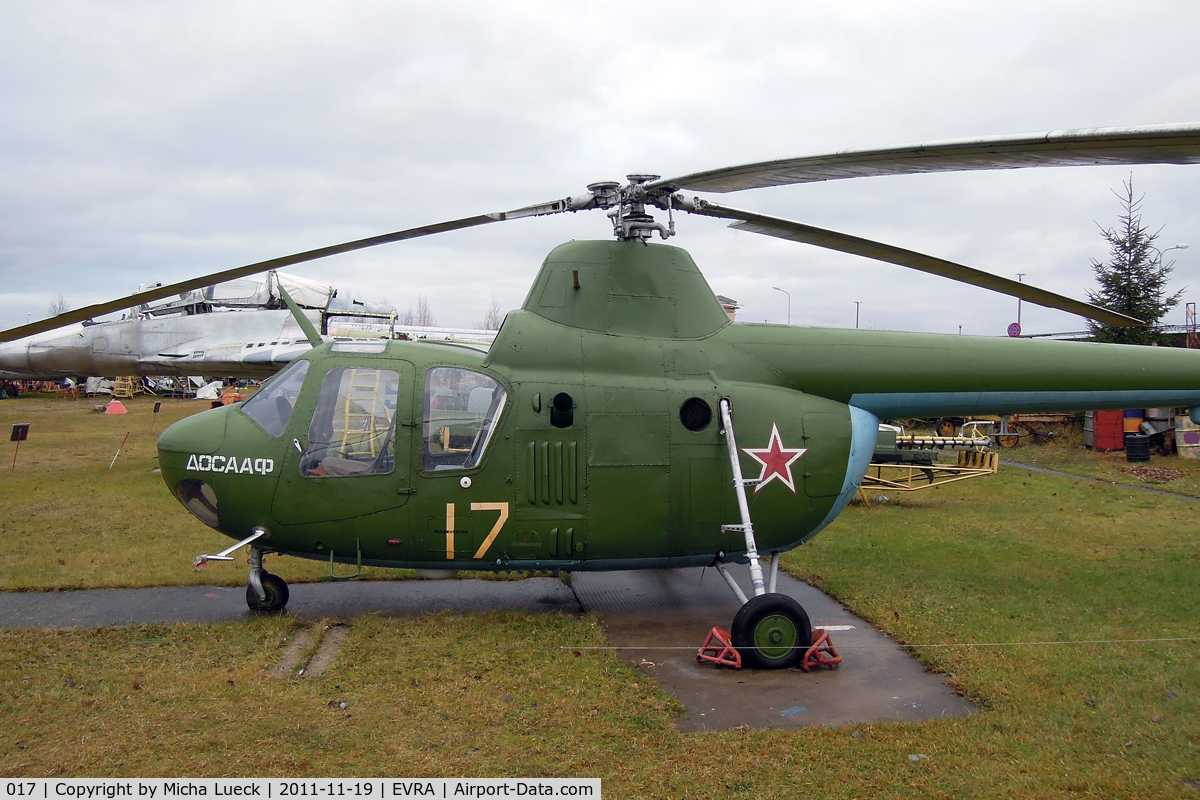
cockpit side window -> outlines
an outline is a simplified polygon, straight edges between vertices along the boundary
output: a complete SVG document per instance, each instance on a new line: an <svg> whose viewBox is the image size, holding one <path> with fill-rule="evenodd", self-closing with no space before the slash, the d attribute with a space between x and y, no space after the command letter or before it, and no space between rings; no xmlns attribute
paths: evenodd
<svg viewBox="0 0 1200 800"><path fill-rule="evenodd" d="M241 410L268 433L277 438L282 435L289 421L298 394L310 364L308 360L303 359L294 362L242 405Z"/></svg>
<svg viewBox="0 0 1200 800"><path fill-rule="evenodd" d="M429 370L426 377L424 402L422 469L427 472L474 468L481 459L506 400L506 392L501 384L484 374L461 368L441 367Z"/></svg>
<svg viewBox="0 0 1200 800"><path fill-rule="evenodd" d="M311 478L385 474L393 471L395 417L400 378L397 371L357 367L334 367L324 377L308 434L309 444L299 463L300 475Z"/></svg>

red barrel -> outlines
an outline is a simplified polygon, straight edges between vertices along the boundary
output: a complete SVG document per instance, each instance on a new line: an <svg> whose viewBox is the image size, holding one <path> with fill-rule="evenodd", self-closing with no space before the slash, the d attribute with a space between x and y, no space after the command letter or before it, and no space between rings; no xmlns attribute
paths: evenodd
<svg viewBox="0 0 1200 800"><path fill-rule="evenodd" d="M1105 411L1095 411L1093 415L1094 449L1104 451L1118 451L1124 449L1124 412L1120 410L1107 410Z"/></svg>

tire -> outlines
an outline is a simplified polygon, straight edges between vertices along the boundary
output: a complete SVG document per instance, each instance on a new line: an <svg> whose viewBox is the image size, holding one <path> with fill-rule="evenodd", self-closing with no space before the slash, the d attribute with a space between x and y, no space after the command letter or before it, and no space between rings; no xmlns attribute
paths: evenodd
<svg viewBox="0 0 1200 800"><path fill-rule="evenodd" d="M1010 434L997 435L997 441L1000 446L1007 449L1016 447L1019 441L1019 436Z"/></svg>
<svg viewBox="0 0 1200 800"><path fill-rule="evenodd" d="M732 643L741 655L745 666L758 669L783 669L792 667L799 663L812 642L812 631L809 617L801 605L791 597L780 593L767 593L753 598L741 607L734 619L731 633Z"/></svg>
<svg viewBox="0 0 1200 800"><path fill-rule="evenodd" d="M289 591L286 583L282 578L264 571L261 576L261 585L266 595L266 599L260 600L252 587L247 585L246 599L248 608L253 613L264 614L281 613L289 599Z"/></svg>
<svg viewBox="0 0 1200 800"><path fill-rule="evenodd" d="M956 420L952 418L940 418L935 425L935 431L939 436L946 437L951 437L956 435Z"/></svg>

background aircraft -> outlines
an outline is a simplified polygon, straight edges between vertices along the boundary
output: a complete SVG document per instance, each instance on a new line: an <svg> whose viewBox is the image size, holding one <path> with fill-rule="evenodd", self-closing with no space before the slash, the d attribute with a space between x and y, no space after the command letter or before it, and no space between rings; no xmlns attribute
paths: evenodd
<svg viewBox="0 0 1200 800"><path fill-rule="evenodd" d="M395 308L343 297L332 285L272 271L262 281L236 280L187 291L168 299L138 304L117 320L75 323L68 328L0 344L0 378L50 378L96 376L204 376L266 378L312 346L280 297L281 284L323 336L390 336L394 330ZM139 294L153 290L157 285L140 287ZM439 335L424 330L420 335Z"/></svg>

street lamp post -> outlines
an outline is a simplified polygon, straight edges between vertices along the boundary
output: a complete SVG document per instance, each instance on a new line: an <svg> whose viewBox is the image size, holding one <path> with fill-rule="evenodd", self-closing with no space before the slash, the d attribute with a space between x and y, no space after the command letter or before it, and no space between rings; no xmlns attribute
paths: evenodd
<svg viewBox="0 0 1200 800"><path fill-rule="evenodd" d="M787 324L790 325L790 293L784 290L779 287L771 287L774 289L783 292L787 297Z"/></svg>
<svg viewBox="0 0 1200 800"><path fill-rule="evenodd" d="M1018 297L1018 309L1017 324L1019 328L1021 319L1021 298ZM1023 282L1023 275L1026 273L1017 273L1018 282Z"/></svg>
<svg viewBox="0 0 1200 800"><path fill-rule="evenodd" d="M1160 251L1152 246L1148 249L1153 249L1158 255L1160 265L1163 261L1166 253L1172 250L1181 250L1188 249L1189 245L1186 243L1181 243Z"/></svg>

